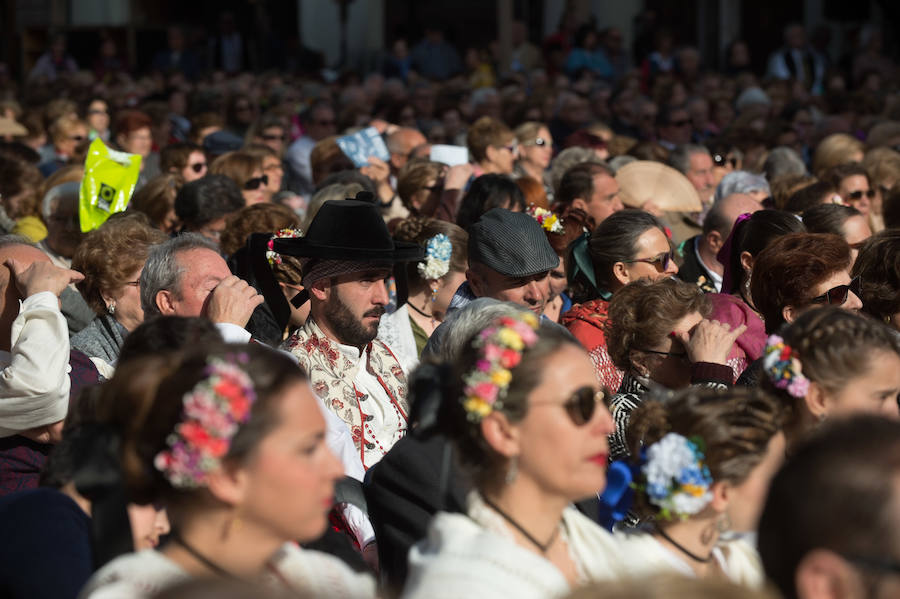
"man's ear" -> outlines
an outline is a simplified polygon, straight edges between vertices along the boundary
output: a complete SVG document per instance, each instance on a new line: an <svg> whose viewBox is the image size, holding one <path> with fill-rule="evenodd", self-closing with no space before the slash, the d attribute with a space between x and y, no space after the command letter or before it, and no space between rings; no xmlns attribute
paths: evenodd
<svg viewBox="0 0 900 599"><path fill-rule="evenodd" d="M485 288L483 279L477 271L471 267L466 270L466 278L473 294L477 297L485 297Z"/></svg>
<svg viewBox="0 0 900 599"><path fill-rule="evenodd" d="M328 277L324 277L312 284L308 289L311 296L321 301L326 301L330 297L331 291L331 286Z"/></svg>
<svg viewBox="0 0 900 599"><path fill-rule="evenodd" d="M860 577L853 567L844 559L831 551L824 549L814 549L802 558L796 569L795 576L796 596L800 599L861 599L867 596Z"/></svg>
<svg viewBox="0 0 900 599"><path fill-rule="evenodd" d="M717 231L713 230L706 234L706 242L715 255L717 254L721 248L725 244L721 234Z"/></svg>
<svg viewBox="0 0 900 599"><path fill-rule="evenodd" d="M162 315L176 315L175 296L170 290L160 290L157 294L155 298L156 307Z"/></svg>
<svg viewBox="0 0 900 599"><path fill-rule="evenodd" d="M586 212L588 212L588 207L587 203L584 199L580 198L575 198L571 204L572 208L577 208Z"/></svg>

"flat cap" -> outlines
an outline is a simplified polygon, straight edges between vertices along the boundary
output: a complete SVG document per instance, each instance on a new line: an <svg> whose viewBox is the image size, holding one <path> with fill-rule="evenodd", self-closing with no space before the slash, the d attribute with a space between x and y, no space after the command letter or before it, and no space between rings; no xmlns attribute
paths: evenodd
<svg viewBox="0 0 900 599"><path fill-rule="evenodd" d="M514 212L501 208L495 208L485 213L469 230L468 251L469 261L480 263L508 277L521 277L530 276L551 270L559 265L559 258L550 245L543 230L536 220L526 213Z"/></svg>

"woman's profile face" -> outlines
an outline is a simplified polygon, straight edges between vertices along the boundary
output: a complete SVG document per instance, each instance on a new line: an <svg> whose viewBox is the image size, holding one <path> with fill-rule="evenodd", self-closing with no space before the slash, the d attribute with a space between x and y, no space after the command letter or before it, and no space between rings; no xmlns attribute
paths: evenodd
<svg viewBox="0 0 900 599"><path fill-rule="evenodd" d="M686 388L690 383L690 376L691 368L686 349L683 343L673 335L667 335L646 347L635 347L631 350L652 350L649 352L637 354L643 356L642 365L646 370L648 378L671 390ZM690 335L703 318L699 312L691 312L680 319L671 327L673 332Z"/></svg>
<svg viewBox="0 0 900 599"><path fill-rule="evenodd" d="M289 384L274 398L277 424L259 443L246 463L237 474L242 484L242 500L237 508L245 524L258 528L261 534L271 539L305 541L313 540L322 534L327 524L327 514L333 503L334 482L343 475L343 467L325 443L326 425L321 410L306 381L296 381Z"/></svg>
<svg viewBox="0 0 900 599"><path fill-rule="evenodd" d="M827 418L840 417L863 413L872 413L900 420L900 366L900 357L894 352L882 350L874 350L869 357L867 369L846 382L843 388L835 393L826 393L825 403Z"/></svg>
<svg viewBox="0 0 900 599"><path fill-rule="evenodd" d="M595 404L594 414L589 421L579 426L574 423L564 406L573 396L575 392L586 387L596 391L598 384L592 363L583 349L566 343L561 348L544 360L540 382L528 396L528 410L524 419L515 425L523 441L518 459L519 476L529 477L544 493L569 501L591 496L605 487L607 460L609 449L607 437L614 429L612 418L602 401Z"/></svg>
<svg viewBox="0 0 900 599"><path fill-rule="evenodd" d="M127 509L134 547L135 551L154 548L159 544L160 537L170 533L170 524L165 509L158 509L152 504L144 505L128 504Z"/></svg>

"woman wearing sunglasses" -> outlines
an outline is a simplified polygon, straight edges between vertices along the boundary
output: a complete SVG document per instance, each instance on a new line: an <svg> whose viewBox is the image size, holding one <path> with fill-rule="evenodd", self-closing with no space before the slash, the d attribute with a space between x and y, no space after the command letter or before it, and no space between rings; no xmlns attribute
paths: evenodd
<svg viewBox="0 0 900 599"><path fill-rule="evenodd" d="M678 574L694 578L727 578L735 583L755 588L764 587L765 578L757 551L744 536L755 533L769 483L784 459L785 439L782 433L783 411L778 402L762 392L737 389L722 391L691 389L665 400L646 401L632 416L628 431L631 457L628 464L635 490L633 508L646 524L615 534L620 542L625 571L629 576L640 578L660 574Z"/></svg>
<svg viewBox="0 0 900 599"><path fill-rule="evenodd" d="M664 226L655 216L640 210L624 210L612 213L590 234L586 233L569 247L569 255L565 261L567 279L573 291L574 306L563 315L561 322L589 352L603 387L612 393L618 390L624 373L614 365L607 350L605 328L610 299L630 281L645 279L653 281L671 277L677 274L678 268L673 259Z"/></svg>
<svg viewBox="0 0 900 599"><path fill-rule="evenodd" d="M900 420L900 339L894 330L875 320L843 310L834 305L807 310L777 335L770 335L762 362L762 387L782 402L788 413L785 430L790 447L825 421L861 413L872 413Z"/></svg>
<svg viewBox="0 0 900 599"><path fill-rule="evenodd" d="M855 262L861 248L867 240L873 235L867 219L861 212L850 206L835 204L820 204L803 212L802 219L808 233L830 233L842 236L851 247L851 269Z"/></svg>
<svg viewBox="0 0 900 599"><path fill-rule="evenodd" d="M723 389L733 382L731 369L727 364L728 355L736 338L747 328L742 324L732 330L728 325L706 318L710 311L709 299L696 286L671 279L656 281L635 281L617 292L610 302L607 335L608 350L613 363L625 373L618 392L609 403L617 428L611 439L611 454L614 459L626 458L630 444L626 434L630 415L652 390L678 390L693 385Z"/></svg>
<svg viewBox="0 0 900 599"><path fill-rule="evenodd" d="M570 588L594 580L609 578L619 569L613 537L571 506L571 502L590 497L605 486L608 449L607 435L613 431L612 420L601 399L592 365L586 353L564 331L552 324L539 325L536 316L525 312L499 318L472 337L448 384L439 420L455 443L460 461L473 478L474 490L469 494L467 514L440 513L432 520L427 537L409 551L409 574L403 597L507 597L532 598L564 595Z"/></svg>
<svg viewBox="0 0 900 599"><path fill-rule="evenodd" d="M542 123L534 121L529 121L517 127L514 132L518 143L519 153L514 169L514 174L517 178L524 177L529 177L543 184L548 197L548 203L552 202L553 190L550 184L548 170L553 154L553 140L548 128Z"/></svg>
<svg viewBox="0 0 900 599"><path fill-rule="evenodd" d="M267 175L263 173L263 162L258 156L242 151L235 151L224 154L213 161L209 168L210 174L223 175L233 180L240 188L247 206L267 201L266 189L269 179Z"/></svg>

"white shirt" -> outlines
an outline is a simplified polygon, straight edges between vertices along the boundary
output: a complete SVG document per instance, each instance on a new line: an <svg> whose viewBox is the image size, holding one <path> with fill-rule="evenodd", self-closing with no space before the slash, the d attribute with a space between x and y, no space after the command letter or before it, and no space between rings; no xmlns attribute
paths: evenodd
<svg viewBox="0 0 900 599"><path fill-rule="evenodd" d="M720 293L722 288L723 277L712 270L703 260L698 250L699 238L694 241L694 252L698 261L704 268L710 276L711 281L715 287L716 292Z"/></svg>
<svg viewBox="0 0 900 599"><path fill-rule="evenodd" d="M12 436L26 430L58 422L66 418L70 389L69 368L69 341L67 324L59 308L59 298L47 290L33 295L21 302L19 314L12 324L10 338L11 352L0 351L0 437Z"/></svg>

